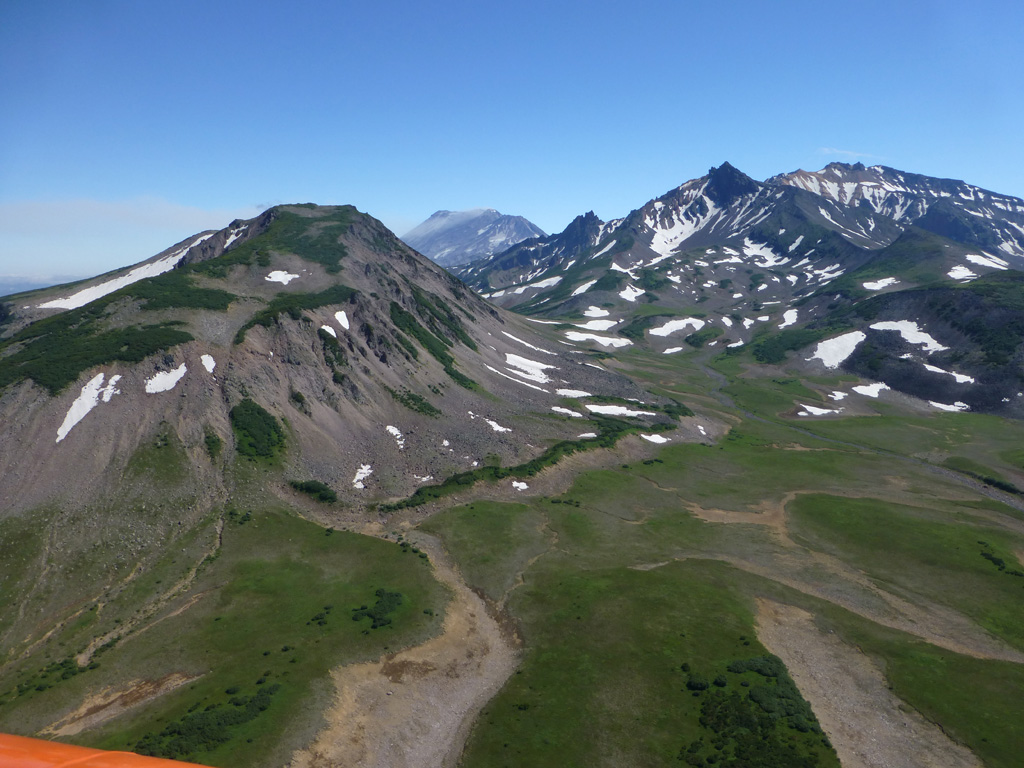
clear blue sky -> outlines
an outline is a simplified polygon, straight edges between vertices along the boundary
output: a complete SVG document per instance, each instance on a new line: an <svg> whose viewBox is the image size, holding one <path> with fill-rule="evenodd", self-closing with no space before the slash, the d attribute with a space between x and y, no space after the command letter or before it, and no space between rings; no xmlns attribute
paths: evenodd
<svg viewBox="0 0 1024 768"><path fill-rule="evenodd" d="M866 0L856 3L650 0L638 6L594 0L583 2L262 2L165 0L4 0L0 5L0 276L84 276L140 261L193 233L281 202L353 203L401 234L437 210L488 207L526 216L547 231L560 231L577 214L593 209L603 219L618 217L726 159L756 179L802 167L815 170L834 160L887 164L908 171L963 179L989 189L1024 197L1024 5L1012 0L972 2Z"/></svg>

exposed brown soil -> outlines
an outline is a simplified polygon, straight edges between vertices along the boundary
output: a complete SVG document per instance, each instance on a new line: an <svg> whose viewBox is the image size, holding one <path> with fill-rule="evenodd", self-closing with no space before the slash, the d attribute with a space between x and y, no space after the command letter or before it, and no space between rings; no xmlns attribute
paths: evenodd
<svg viewBox="0 0 1024 768"><path fill-rule="evenodd" d="M178 673L171 673L157 680L146 681L142 680L130 682L126 687L119 690L107 689L89 695L76 710L41 731L41 735L58 737L74 735L84 730L95 727L117 716L134 707L150 701L197 678L199 676L188 676Z"/></svg>
<svg viewBox="0 0 1024 768"><path fill-rule="evenodd" d="M966 748L954 742L938 727L907 706L889 690L884 676L871 660L856 648L846 644L834 634L822 632L815 626L812 615L798 608L765 600L758 600L757 635L768 650L781 658L834 746L844 768L981 768L982 763Z"/></svg>
<svg viewBox="0 0 1024 768"><path fill-rule="evenodd" d="M435 576L452 590L453 596L446 610L442 634L419 646L381 657L378 661L342 667L331 673L338 692L333 706L325 713L327 725L311 746L293 755L291 768L422 768L426 766L454 766L477 713L507 680L517 664L519 642L506 623L501 622L484 601L467 586L436 540L415 532L416 546L427 551L435 568Z"/></svg>

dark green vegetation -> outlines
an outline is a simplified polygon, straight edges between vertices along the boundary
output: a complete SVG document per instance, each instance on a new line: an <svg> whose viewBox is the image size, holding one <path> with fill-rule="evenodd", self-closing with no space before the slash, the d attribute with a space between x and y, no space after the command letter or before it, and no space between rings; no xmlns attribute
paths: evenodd
<svg viewBox="0 0 1024 768"><path fill-rule="evenodd" d="M104 330L102 320L105 306L95 302L79 310L71 310L34 323L0 344L0 354L14 350L5 356L0 371L0 388L28 378L55 395L77 379L85 371L100 365L116 362L137 363L156 353L193 340L193 335L179 329L177 323L169 322Z"/></svg>
<svg viewBox="0 0 1024 768"><path fill-rule="evenodd" d="M319 293L281 293L263 309L257 312L240 328L235 337L234 344L240 344L244 339L247 331L254 326L271 327L283 313L298 321L303 310L309 310L348 302L357 292L353 289L341 284L337 284Z"/></svg>
<svg viewBox="0 0 1024 768"><path fill-rule="evenodd" d="M237 265L269 265L271 253L291 253L323 266L328 273L338 273L347 251L339 238L346 233L356 217L356 210L351 206L341 206L334 209L319 208L321 214L312 218L281 208L276 208L271 212L272 220L265 232L254 238L233 248L218 259L190 265L190 269L195 272L221 278L227 277L231 268Z"/></svg>
<svg viewBox="0 0 1024 768"><path fill-rule="evenodd" d="M671 429L672 425L664 423L640 427L617 418L594 417L593 421L599 426L600 430L597 437L592 439L558 441L534 459L512 467L487 465L451 476L440 484L420 487L413 495L401 501L385 505L385 510L394 511L419 506L439 499L470 487L482 480L495 481L507 478L527 478L556 463L563 458L571 454L595 448L611 447L623 436L641 430L655 432Z"/></svg>
<svg viewBox="0 0 1024 768"><path fill-rule="evenodd" d="M327 485L319 481L312 480L304 481L293 481L289 483L294 489L307 494L319 501L326 503L333 503L337 501L337 493Z"/></svg>
<svg viewBox="0 0 1024 768"><path fill-rule="evenodd" d="M834 333L834 329L823 328L819 329L800 328L786 330L760 338L751 345L754 358L759 362L769 364L775 364L783 362L787 352L802 348L820 340Z"/></svg>
<svg viewBox="0 0 1024 768"><path fill-rule="evenodd" d="M394 399L410 410L432 417L437 417L441 415L441 411L433 405L427 400L423 396L405 389L397 391L388 388L388 391Z"/></svg>
<svg viewBox="0 0 1024 768"><path fill-rule="evenodd" d="M222 311L227 309L236 296L224 290L195 287L193 278L183 270L172 270L161 275L134 283L118 292L142 301L142 309L155 310L171 308L204 309Z"/></svg>
<svg viewBox="0 0 1024 768"><path fill-rule="evenodd" d="M0 673L0 720L5 731L36 732L64 705L76 706L86 692L132 679L158 681L170 674L185 674L189 682L73 739L88 745L192 760L213 766L286 764L291 749L301 746L303 724L315 720L334 695L325 683L329 670L343 663L377 658L388 649L419 643L440 629L446 595L417 558L404 557L400 546L338 530L326 536L324 529L278 509L259 507L247 511L227 510L219 545L207 554L194 582L182 593L174 596L159 613L91 657L94 662L69 674L77 665L68 658L42 669L24 662L6 665ZM92 620L66 630L71 652L117 625L106 615L117 606L109 606L97 617L95 608L83 615ZM373 605L372 612L385 620L372 632L367 621L351 621L349 606ZM219 541L211 521L202 531L204 547ZM193 564L180 561L170 569L187 570ZM173 547L167 562L184 557ZM159 580L150 594L162 591Z"/></svg>
<svg viewBox="0 0 1024 768"><path fill-rule="evenodd" d="M472 389L476 388L476 383L455 368L456 361L447 349L454 344L443 335L436 335L422 325L413 314L404 309L396 301L390 301L390 317L395 326L401 333L414 339L436 359L441 363L445 371L456 383L465 388ZM449 320L453 322L458 320L451 315ZM407 349L415 350L412 346L408 344ZM414 353L414 357L419 356Z"/></svg>
<svg viewBox="0 0 1024 768"><path fill-rule="evenodd" d="M391 614L396 611L403 601L401 593L387 590L382 588L377 590L375 594L377 599L373 606L369 607L365 605L352 609L352 621L358 621L368 617L371 621L371 629L377 629L391 624Z"/></svg>
<svg viewBox="0 0 1024 768"><path fill-rule="evenodd" d="M273 458L283 449L285 438L284 433L275 417L249 398L245 398L230 410L230 418L236 437L236 447L240 455L250 458Z"/></svg>

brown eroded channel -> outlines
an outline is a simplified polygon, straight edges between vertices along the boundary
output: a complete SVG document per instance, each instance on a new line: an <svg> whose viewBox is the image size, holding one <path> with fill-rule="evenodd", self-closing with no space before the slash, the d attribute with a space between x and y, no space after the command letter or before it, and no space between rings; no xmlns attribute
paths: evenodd
<svg viewBox="0 0 1024 768"><path fill-rule="evenodd" d="M500 622L489 606L466 584L437 540L417 532L416 545L429 553L436 577L452 591L441 634L421 645L381 657L378 661L340 667L332 672L337 698L325 714L327 725L311 746L294 754L290 768L421 768L455 766L476 715L507 680L518 662L519 641L511 630Z"/></svg>

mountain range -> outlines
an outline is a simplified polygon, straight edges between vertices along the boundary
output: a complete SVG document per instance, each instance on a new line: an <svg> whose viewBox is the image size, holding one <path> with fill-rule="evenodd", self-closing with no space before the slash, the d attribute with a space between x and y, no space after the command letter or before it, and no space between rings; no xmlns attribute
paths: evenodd
<svg viewBox="0 0 1024 768"><path fill-rule="evenodd" d="M591 330L620 332L594 341L608 345L644 340L662 352L679 351L684 329L690 342L735 347L760 341L769 328L791 330L783 345L804 346L844 330L863 342L831 367L876 379L891 388L943 405L1020 416L1023 315L1006 294L1015 292L1024 262L1024 201L956 181L903 173L892 168L834 163L815 173L799 171L756 182L727 163L651 201L622 218L605 223L589 212L576 218L562 233L526 243L459 269L457 273L491 302L533 315L583 317L591 306L609 313L567 332L570 339ZM923 346L912 334L928 331L934 341ZM635 319L636 307L651 307ZM778 354L764 352L774 363Z"/></svg>
<svg viewBox="0 0 1024 768"><path fill-rule="evenodd" d="M281 205L217 231L200 232L125 270L0 299L0 602L0 730L220 766L758 765L816 767L869 764L1017 765L1024 674L1024 450L1024 201L951 180L843 163L756 181L726 163L608 223L586 212L559 234L533 236L449 272L354 206ZM419 234L464 235L501 214L479 211L431 216Z"/></svg>

